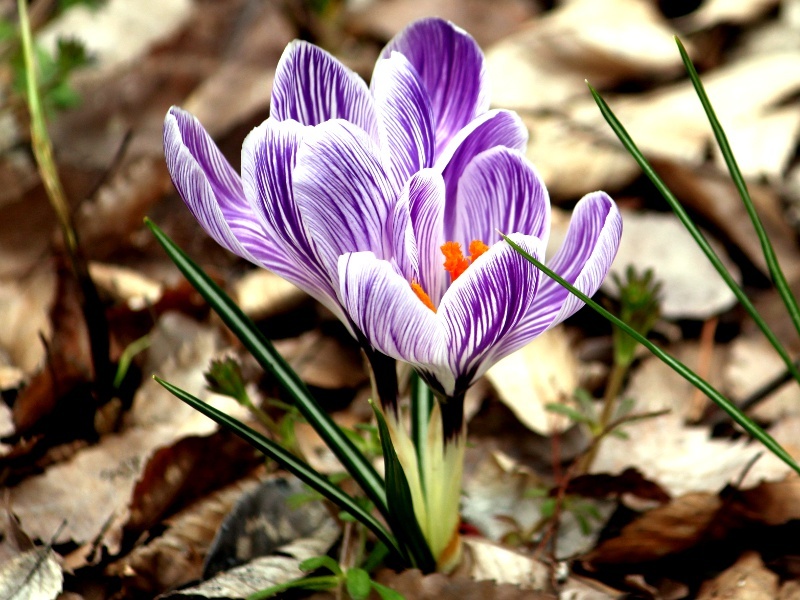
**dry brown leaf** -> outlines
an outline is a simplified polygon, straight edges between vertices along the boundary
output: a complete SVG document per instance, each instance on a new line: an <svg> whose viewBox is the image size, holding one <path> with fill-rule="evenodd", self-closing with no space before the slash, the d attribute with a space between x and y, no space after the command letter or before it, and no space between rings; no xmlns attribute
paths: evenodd
<svg viewBox="0 0 800 600"><path fill-rule="evenodd" d="M782 525L790 521L800 519L800 480L795 476L791 476L783 481L761 483L755 487L737 492L735 496L735 502L737 509L743 511L751 521L771 526Z"/></svg>
<svg viewBox="0 0 800 600"><path fill-rule="evenodd" d="M9 507L5 505L0 523L0 598L11 600L52 600L62 591L63 575L55 554L49 546L35 546L27 534L20 526Z"/></svg>
<svg viewBox="0 0 800 600"><path fill-rule="evenodd" d="M499 545L484 539L475 537L465 537L463 541L465 557L462 563L455 572L456 575L467 575L471 578L479 581L490 580L499 584L511 584L528 590L545 591L549 586L549 571L547 566L529 554L519 552Z"/></svg>
<svg viewBox="0 0 800 600"><path fill-rule="evenodd" d="M773 182L779 182L790 166L800 135L800 107L791 105L778 108L768 113L756 115L745 122L735 122L726 128L726 135L735 155L737 163L744 177L755 180L762 176ZM721 169L726 169L724 158L715 144L714 155L717 166Z"/></svg>
<svg viewBox="0 0 800 600"><path fill-rule="evenodd" d="M623 528L619 536L604 541L584 558L594 566L618 564L637 564L651 561L686 550L707 539L715 518L724 504L716 495L703 493L693 493L678 497L668 504L649 511Z"/></svg>
<svg viewBox="0 0 800 600"><path fill-rule="evenodd" d="M607 102L642 151L654 157L668 158L696 165L703 163L707 147L712 143L713 136L705 114L690 81L686 80L651 92L624 97L604 96ZM800 61L798 52L787 51L748 57L720 67L703 76L703 83L721 123L726 127L760 118L781 102L800 91ZM579 122L596 125L598 131L610 133L593 101L588 99L575 104L572 114Z"/></svg>
<svg viewBox="0 0 800 600"><path fill-rule="evenodd" d="M545 183L552 201L580 198L587 193L600 189L612 193L628 184L640 174L639 167L626 151L618 145L608 143L607 139L576 125L561 115L551 115L521 114L529 132L529 142L527 148L527 156L534 164Z"/></svg>
<svg viewBox="0 0 800 600"><path fill-rule="evenodd" d="M624 279L624 272L632 264L640 274L650 267L656 279L662 282L661 293L661 312L665 318L685 318L704 319L729 309L736 303L735 297L683 226L673 214L664 213L623 211L624 228L619 250L610 272ZM739 270L725 255L723 250L711 240L710 242L735 280L740 280ZM616 289L607 278L605 288L611 293Z"/></svg>
<svg viewBox="0 0 800 600"><path fill-rule="evenodd" d="M492 101L494 105L519 110L562 109L565 101L588 93L583 80L588 79L597 87L609 86L631 77L651 78L668 75L679 70L681 63L672 38L675 34L652 3L641 0L616 0L599 3L592 0L572 0L538 20L531 21L525 29L507 38L487 52L487 65L492 81Z"/></svg>
<svg viewBox="0 0 800 600"><path fill-rule="evenodd" d="M686 421L695 421L699 418L696 413L694 401L697 389L659 359L646 354L643 360L634 368L622 397L636 399L636 412L654 412L666 410ZM724 389L724 370L730 359L728 346L718 344L713 347L711 363L701 374L701 344L693 341L685 341L672 344L668 349L671 354L692 369L698 372L712 385L718 389Z"/></svg>
<svg viewBox="0 0 800 600"><path fill-rule="evenodd" d="M45 345L38 341L41 336L49 340L53 332L49 314L55 298L57 283L55 268L52 262L42 262L23 276L13 279L0 279L0 312L3 316L3 327L0 327L0 363L7 362L19 368L29 376L42 366L45 356Z"/></svg>
<svg viewBox="0 0 800 600"><path fill-rule="evenodd" d="M197 499L246 474L263 462L263 457L256 453L250 445L225 429L210 436L190 436L179 440L172 445L159 448L152 454L136 484L129 502L129 518L125 525L126 531L131 534L145 531L157 525L164 517L180 507L191 504Z"/></svg>
<svg viewBox="0 0 800 600"><path fill-rule="evenodd" d="M96 258L118 254L122 246L135 243L134 234L142 229L142 221L154 204L163 197L165 191L172 188L161 152L154 155L133 157L125 162L111 175L109 180L98 190L91 202L81 204L76 216L76 227L85 248L91 248L92 256Z"/></svg>
<svg viewBox="0 0 800 600"><path fill-rule="evenodd" d="M574 576L570 576L566 583L559 590L559 596L560 600L614 600L626 597L623 593L594 580L586 579Z"/></svg>
<svg viewBox="0 0 800 600"><path fill-rule="evenodd" d="M120 527L127 519L128 505L134 485L148 459L153 448L169 443L174 439L174 434L165 428L151 428L147 430L134 429L118 435L106 435L101 444L81 451L70 460L50 467L44 474L28 478L10 490L11 503L23 526L36 539L49 540L65 520L66 526L55 541L61 543L72 541L80 545L98 539L113 554L119 550Z"/></svg>
<svg viewBox="0 0 800 600"><path fill-rule="evenodd" d="M557 596L551 593L526 589L514 585L485 581L479 581L463 576L446 576L439 573L424 575L418 570L408 570L398 573L387 570L378 572L377 581L402 594L406 599L423 600L556 600Z"/></svg>
<svg viewBox="0 0 800 600"><path fill-rule="evenodd" d="M263 269L255 269L247 273L234 284L234 296L239 307L250 317L255 320L265 319L290 311L308 298L307 294L288 281L275 274Z"/></svg>
<svg viewBox="0 0 800 600"><path fill-rule="evenodd" d="M698 593L697 600L710 600L720 598L735 600L771 600L777 597L778 589L778 575L766 568L759 555L755 552L747 552L732 566L713 579L704 583Z"/></svg>
<svg viewBox="0 0 800 600"><path fill-rule="evenodd" d="M111 0L98 8L78 6L64 12L62 16L50 22L39 34L39 42L49 49L55 48L58 37L81 40L100 68L110 69L135 60L145 54L152 45L167 37L182 26L189 17L192 7L190 0L142 0L132 3L121 0Z"/></svg>
<svg viewBox="0 0 800 600"><path fill-rule="evenodd" d="M728 175L708 169L695 169L671 161L653 160L653 165L665 182L687 208L711 223L742 249L750 260L765 274L769 273L760 244L739 194ZM750 183L748 187L754 204L786 277L792 280L800 275L800 266L795 239L795 233L787 223L779 196L772 188Z"/></svg>
<svg viewBox="0 0 800 600"><path fill-rule="evenodd" d="M301 577L305 574L297 567L301 562L310 558L326 554L340 534L339 527L331 520L327 520L317 529L312 537L302 538L280 547L274 555L258 558L246 564L222 573L196 586L162 596L162 598L245 598L256 592L271 586Z"/></svg>
<svg viewBox="0 0 800 600"><path fill-rule="evenodd" d="M475 466L468 469L464 481L464 497L462 501L462 514L466 522L476 527L489 541L500 542L507 538L528 542L537 524L544 519L544 506L551 498L546 494L533 497L528 494L533 490L544 491L549 487L533 474L507 457L496 452L483 457ZM583 530L581 522L573 512L567 511L561 513L557 537L554 543L556 556L569 557L586 551L594 546L599 528L614 509L614 503L601 500L587 500L601 517L600 522L593 522L597 527L587 532Z"/></svg>
<svg viewBox="0 0 800 600"><path fill-rule="evenodd" d="M800 38L797 34L800 30L800 4L795 0L782 0L775 18L764 19L750 27L743 29L736 45L731 48L729 54L732 60L745 56L790 50L800 50ZM763 0L753 0L758 3Z"/></svg>
<svg viewBox="0 0 800 600"><path fill-rule="evenodd" d="M800 600L800 580L791 580L783 583L777 596L778 600Z"/></svg>
<svg viewBox="0 0 800 600"><path fill-rule="evenodd" d="M500 401L510 408L524 425L539 434L546 435L562 431L572 423L568 417L554 413L545 407L549 404L568 404L578 384L578 364L565 328L559 327L548 331L517 351L495 364L486 375L496 391Z"/></svg>
<svg viewBox="0 0 800 600"><path fill-rule="evenodd" d="M537 487L544 487L544 483L533 474L496 451L485 456L473 467L467 469L464 478L464 493L461 509L464 520L475 527L487 538L494 541L500 541L516 527L508 519L513 518L515 524L522 530L529 530L541 516L540 507L536 499L525 496L526 492ZM472 456L477 452L470 450L468 464L472 461Z"/></svg>
<svg viewBox="0 0 800 600"><path fill-rule="evenodd" d="M103 290L116 300L126 302L131 310L140 310L154 304L160 299L163 292L163 285L143 275L139 271L121 266L95 262L91 262L89 266L89 272L97 287Z"/></svg>
<svg viewBox="0 0 800 600"><path fill-rule="evenodd" d="M94 370L80 289L70 269L64 264L59 264L55 300L49 315L53 329L50 337L40 344L47 347L47 364L37 371L15 401L13 409L17 433L28 432L41 423L43 429L63 427L79 429L87 427L87 415L94 414L94 402L85 384L93 379Z"/></svg>
<svg viewBox="0 0 800 600"><path fill-rule="evenodd" d="M766 453L760 444L743 439L736 440L712 439L708 427L686 427L683 416L691 407L693 388L659 360L654 358L647 360L633 377L630 386L622 395L635 401L633 413L649 413L669 409L675 411L669 414L645 419L623 425L621 429L630 437L625 440L613 437L604 438L591 471L598 473L618 473L630 466L635 467L649 480L658 484L674 496L692 492L717 492L730 483L737 482L745 471L744 485L754 485L763 480L782 479L790 470L773 455ZM759 454L761 458L755 464L751 464ZM692 361L684 357L687 364L692 365Z"/></svg>
<svg viewBox="0 0 800 600"><path fill-rule="evenodd" d="M16 600L54 600L63 589L63 575L54 552L49 548L36 548L22 553L0 565L0 598L6 598Z"/></svg>
<svg viewBox="0 0 800 600"><path fill-rule="evenodd" d="M202 399L217 405L236 418L247 419L249 412L232 399L208 393L204 373L220 348L221 342L218 332L209 326L200 324L178 313L169 312L163 315L151 333L151 341L143 368L144 382L135 395L132 408L125 416L125 426L146 428L161 426L170 427L176 436L208 434L216 430L216 424L176 398L150 377L156 375Z"/></svg>
<svg viewBox="0 0 800 600"><path fill-rule="evenodd" d="M311 425L307 423L296 423L295 428L295 435L299 449L311 467L324 474L342 473L344 469L340 461ZM351 429L360 422L357 416L351 411L340 411L331 416L339 426Z"/></svg>
<svg viewBox="0 0 800 600"><path fill-rule="evenodd" d="M313 330L294 338L274 341L274 346L306 383L317 387L329 389L355 389L367 380L360 352L354 344L345 345L343 341L325 335L318 330Z"/></svg>
<svg viewBox="0 0 800 600"><path fill-rule="evenodd" d="M193 113L214 138L237 126L251 122L256 117L267 114L274 71L285 46L298 35L295 25L289 21L280 3L264 2L246 5L242 11L245 15L223 57L224 61L217 70L203 81L182 104L183 108Z"/></svg>
<svg viewBox="0 0 800 600"><path fill-rule="evenodd" d="M192 435L208 435L216 430L215 424L173 397L154 381L148 378L137 394L132 408L127 415L128 428L119 434L104 436L98 445L84 449L65 462L52 466L42 474L26 479L10 491L12 504L23 525L35 537L47 540L65 519L68 523L56 541L91 545L97 542L98 548L106 547L112 555L118 551L122 527L128 520L134 486L157 449L170 446L184 437ZM243 410L234 400L213 396L205 391L203 372L217 345L217 333L175 313L168 313L159 322L153 332L153 343L148 352L147 375L155 369L169 381L235 415L241 416Z"/></svg>
<svg viewBox="0 0 800 600"><path fill-rule="evenodd" d="M709 0L701 5L698 9L686 17L685 21L689 28L693 30L705 29L723 23L742 25L759 18L779 4L781 0Z"/></svg>
<svg viewBox="0 0 800 600"><path fill-rule="evenodd" d="M203 498L166 521L167 528L163 534L146 544L136 548L129 554L107 568L107 575L121 577L126 591L152 595L166 589L172 589L201 577L204 559L220 524L244 492L257 488L259 481L253 477L239 481Z"/></svg>
<svg viewBox="0 0 800 600"><path fill-rule="evenodd" d="M538 11L536 3L522 0L501 0L492 5L492 11L487 11L483 0L367 0L367 2L352 3L348 16L348 28L363 30L380 39L388 40L414 20L432 16L436 16L450 20L467 31L483 46L493 43L515 30L520 23L534 16Z"/></svg>
<svg viewBox="0 0 800 600"><path fill-rule="evenodd" d="M778 376L785 372L786 366L766 339L761 335L741 335L730 343L730 357L725 366L725 390L733 401L740 402ZM785 416L800 414L800 387L792 380L767 397L747 414L763 422L774 422Z"/></svg>

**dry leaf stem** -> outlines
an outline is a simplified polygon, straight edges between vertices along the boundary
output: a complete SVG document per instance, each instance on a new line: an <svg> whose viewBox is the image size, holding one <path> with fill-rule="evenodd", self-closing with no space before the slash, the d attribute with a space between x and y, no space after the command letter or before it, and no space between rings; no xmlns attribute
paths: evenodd
<svg viewBox="0 0 800 600"><path fill-rule="evenodd" d="M87 262L82 252L77 233L74 226L64 190L58 175L37 86L36 68L31 31L25 0L18 0L19 23L27 78L27 97L31 123L32 148L40 175L60 226L71 268L82 293L81 305L89 336L95 379L96 390L101 401L110 399L112 391L113 372L110 357L109 329L103 305L96 287L89 273Z"/></svg>

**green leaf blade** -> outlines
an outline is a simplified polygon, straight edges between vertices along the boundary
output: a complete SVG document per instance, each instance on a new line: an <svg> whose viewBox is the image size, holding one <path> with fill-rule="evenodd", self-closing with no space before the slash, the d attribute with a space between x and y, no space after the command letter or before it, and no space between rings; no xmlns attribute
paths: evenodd
<svg viewBox="0 0 800 600"><path fill-rule="evenodd" d="M714 401L721 408L738 424L793 470L800 475L800 467L786 450L773 438L757 424L748 417L733 403L702 378L678 360L662 350L658 347L565 280L528 253L504 234L501 234L507 243L527 260L614 325L623 330L690 383Z"/></svg>
<svg viewBox="0 0 800 600"><path fill-rule="evenodd" d="M800 371L774 333L738 284L727 270L720 259L674 195L655 171L608 105L594 88L589 84L590 91L602 115L623 145L670 206L679 219L728 286L779 355L789 371L796 380L800 382Z"/></svg>
<svg viewBox="0 0 800 600"><path fill-rule="evenodd" d="M286 469L312 488L345 511L352 515L372 531L383 543L399 552L396 541L374 517L363 509L356 501L315 470L279 445L251 428L176 386L155 376L156 381L176 397L196 410L232 432L265 455L277 461Z"/></svg>
<svg viewBox="0 0 800 600"><path fill-rule="evenodd" d="M676 37L675 39L683 62L694 88L708 119L716 140L734 184L737 189L758 237L770 275L797 331L800 335L800 309L781 268L772 244L760 218L750 195L745 181L731 148L726 134L715 112L697 71L682 42Z"/></svg>
<svg viewBox="0 0 800 600"><path fill-rule="evenodd" d="M146 218L145 222L171 259L192 285L204 298L264 369L274 375L294 400L296 406L383 515L388 518L388 512L384 483L374 468L313 398L302 381L245 314L208 276L199 266L195 263L153 222Z"/></svg>
<svg viewBox="0 0 800 600"><path fill-rule="evenodd" d="M416 567L425 572L433 572L436 568L436 562L432 554L415 515L411 493L409 484L401 463L392 443L390 433L384 417L378 408L373 403L373 408L378 424L384 457L386 473L387 496L391 515L390 526L398 541L406 549L408 557Z"/></svg>

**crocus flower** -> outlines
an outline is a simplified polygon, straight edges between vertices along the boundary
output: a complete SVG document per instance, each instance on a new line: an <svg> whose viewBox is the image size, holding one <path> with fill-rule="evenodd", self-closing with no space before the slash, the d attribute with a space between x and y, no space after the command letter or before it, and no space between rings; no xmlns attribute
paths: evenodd
<svg viewBox="0 0 800 600"><path fill-rule="evenodd" d="M338 256L353 251L370 251L380 258L391 259L386 229L394 205L408 179L422 168L436 168L446 181L456 182L473 156L496 145L523 149L528 135L517 115L507 111L489 110L482 51L468 34L442 19L426 19L410 25L387 45L376 64L370 86L328 53L302 40L289 43L278 65L273 84L270 117L247 137L243 146L241 177L233 170L195 117L173 106L165 118L164 143L168 167L175 186L200 224L216 241L234 253L291 281L333 311L357 335L339 297Z"/></svg>
<svg viewBox="0 0 800 600"><path fill-rule="evenodd" d="M495 146L473 157L455 186L434 169L423 169L410 178L392 212L390 239L392 261L366 250L339 256L341 298L353 323L379 352L412 364L439 397L429 420L428 441L420 457L398 419L387 418L395 448L408 479L417 519L441 570L447 570L459 561L458 508L465 441L463 411L464 392L494 363L576 312L583 303L533 266L499 237L501 232L542 262L550 227L549 195L537 172L520 151ZM614 202L604 192L595 192L579 200L562 246L549 262L549 267L589 296L596 292L610 268L621 238L621 218Z"/></svg>
<svg viewBox="0 0 800 600"><path fill-rule="evenodd" d="M344 254L339 257L341 297L353 322L379 351L411 364L443 399L461 398L466 391L491 365L576 312L583 304L552 280L543 275L501 239L500 232L511 234L511 239L542 262L549 233L550 211L548 192L533 167L521 152L497 146L478 155L468 165L452 194L441 175L430 168L414 175L394 208L392 218L393 261L388 261L369 251ZM605 277L618 248L622 223L615 203L602 191L585 196L576 206L563 246L549 262L549 267L589 296L595 293Z"/></svg>
<svg viewBox="0 0 800 600"><path fill-rule="evenodd" d="M269 119L250 134L243 145L241 177L233 170L194 117L174 107L165 118L164 141L168 167L177 190L205 230L225 248L298 284L342 319L371 357L385 356L411 363L440 397L431 414L425 455L417 457L396 410L387 414L392 439L411 488L415 514L439 567L446 571L459 560L458 507L464 446L463 396L469 386L495 362L580 309L580 302L546 278L499 237L501 231L541 261L549 232L549 200L545 186L523 154L528 132L513 112L488 109L483 55L469 35L443 20L429 19L412 24L389 43L375 66L370 87L330 55L309 43L294 42L287 47L276 71ZM618 246L622 226L615 204L599 191L579 201L566 240L549 265L586 294L593 294L606 274Z"/></svg>

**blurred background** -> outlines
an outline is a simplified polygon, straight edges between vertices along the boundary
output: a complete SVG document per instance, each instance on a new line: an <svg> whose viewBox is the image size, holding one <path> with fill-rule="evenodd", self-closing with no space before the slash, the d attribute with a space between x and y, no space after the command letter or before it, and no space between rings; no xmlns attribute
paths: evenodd
<svg viewBox="0 0 800 600"><path fill-rule="evenodd" d="M528 156L546 180L554 207L554 244L563 236L571 208L584 194L601 189L612 195L624 211L624 236L614 271L653 269L662 286L656 338L732 398L743 403L784 368L736 306L733 298L604 121L589 93L586 80L601 93L656 169L701 226L794 356L800 347L769 280L764 257L681 61L674 39L680 36L703 79L789 282L800 290L800 153L800 0L38 0L28 3L41 68L40 83L58 168L87 261L105 309L115 381L111 395L98 395L80 291L70 271L55 218L31 152L15 1L0 0L0 481L26 534L57 549L73 597L148 597L198 578L215 529L240 492L262 476L258 458L149 381L154 371L196 394L211 397L203 377L211 358L235 354L255 398L280 395L190 289L141 222L147 214L236 297L339 420L351 424L369 420L367 378L356 346L339 324L290 285L225 253L200 229L173 190L164 162L161 130L166 109L175 104L195 114L237 169L244 136L268 116L273 72L286 44L297 37L322 46L368 80L381 47L412 20L434 15L450 19L474 36L486 53L494 106L518 111L529 129ZM560 482L561 467L585 451L587 442L572 416L546 409L551 402L571 403L577 387L599 397L609 372L611 328L587 310L494 369L468 402L474 447L465 484L478 501L465 504L465 518L491 539L535 545L525 527L498 514L536 522L547 512L520 489ZM671 410L665 419L630 426L627 440L608 440L595 459L593 473L618 474L630 468L662 491L650 502L702 493L716 501L728 482L782 481L787 469L765 459L750 467L759 451L721 423L708 400L652 359L640 357L625 390L641 412ZM564 556L580 555L621 589L632 554L597 551L597 540L614 508L604 496L593 509L556 532ZM752 414L795 452L800 438L800 393L792 385L752 402ZM684 597L694 596L706 575L658 565L640 589L677 581ZM306 426L297 422L297 437L324 472L337 470ZM776 581L798 578L795 547L770 572ZM697 546L705 533L693 531L688 539L659 541L668 556ZM768 492L797 507L800 491L794 485ZM15 556L8 531L0 544L0 563ZM800 518L790 511L771 518L770 527ZM243 406L217 398L228 411L246 416ZM614 307L615 287L609 284L600 296ZM714 503L696 510L714 516Z"/></svg>

